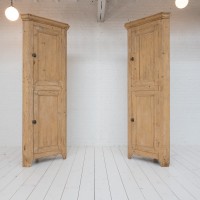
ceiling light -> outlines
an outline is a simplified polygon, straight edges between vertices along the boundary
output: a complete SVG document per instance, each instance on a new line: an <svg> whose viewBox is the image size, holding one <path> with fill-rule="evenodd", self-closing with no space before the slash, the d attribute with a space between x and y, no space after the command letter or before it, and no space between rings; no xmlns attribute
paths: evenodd
<svg viewBox="0 0 200 200"><path fill-rule="evenodd" d="M18 10L14 7L13 6L13 1L11 0L11 6L6 9L5 11L5 15L7 19L11 21L15 21L19 18L19 14Z"/></svg>
<svg viewBox="0 0 200 200"><path fill-rule="evenodd" d="M181 9L186 7L188 5L189 1L190 0L175 0L175 4L177 8Z"/></svg>

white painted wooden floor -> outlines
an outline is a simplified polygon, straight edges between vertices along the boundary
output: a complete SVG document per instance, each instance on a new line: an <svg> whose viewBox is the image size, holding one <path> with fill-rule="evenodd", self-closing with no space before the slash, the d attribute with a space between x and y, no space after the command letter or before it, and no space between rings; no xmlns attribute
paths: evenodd
<svg viewBox="0 0 200 200"><path fill-rule="evenodd" d="M161 168L158 164L151 161L135 158L128 161L126 147L70 147L68 151L68 157L65 161L60 157L41 160L39 163L35 163L31 168L25 168L21 167L21 148L0 148L0 200L66 200L145 200L178 200L200 200L200 146L179 146L177 147L172 147L171 158L171 164L169 168Z"/></svg>

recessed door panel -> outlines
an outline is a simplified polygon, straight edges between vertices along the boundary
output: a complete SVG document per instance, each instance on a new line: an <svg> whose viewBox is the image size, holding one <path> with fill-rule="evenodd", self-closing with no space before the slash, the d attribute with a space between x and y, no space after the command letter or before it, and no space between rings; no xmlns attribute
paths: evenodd
<svg viewBox="0 0 200 200"><path fill-rule="evenodd" d="M134 120L133 129L133 142L131 142L135 144L135 149L151 153L155 153L156 149L156 144L155 142L157 137L156 132L156 125L158 122L156 124L156 120L158 120L156 116L157 111L156 109L157 93L150 91L146 92L144 91L142 92L133 92L132 98L133 104L132 102L133 107L133 111L132 111L135 118Z"/></svg>
<svg viewBox="0 0 200 200"><path fill-rule="evenodd" d="M58 142L60 133L59 126L59 114L58 110L59 104L59 97L58 99L59 92L45 91L37 91L39 92L35 92L34 107L34 113L35 119L37 123L34 127L34 143L35 141L34 149L35 153L39 153L44 152L48 150L51 151L52 147L55 149L56 147L58 150Z"/></svg>
<svg viewBox="0 0 200 200"><path fill-rule="evenodd" d="M155 59L154 54L154 32L150 32L148 33L143 34L139 37L140 51L140 58L139 75L139 80L153 81L154 79L154 74L155 76L154 69L155 66L154 57Z"/></svg>
<svg viewBox="0 0 200 200"><path fill-rule="evenodd" d="M62 69L61 66L61 53L59 53L61 48L61 42L60 35L61 31L58 29L52 28L52 29L44 27L39 26L35 26L34 29L34 50L36 54L37 58L35 61L34 74L34 82L38 84L39 84L45 81L48 82L54 82L54 83L58 82L61 78Z"/></svg>
<svg viewBox="0 0 200 200"><path fill-rule="evenodd" d="M159 50L159 41L157 40L158 36L158 31L159 31L158 27L155 23L151 26L150 25L144 26L140 29L138 27L137 31L132 31L131 37L133 42L132 55L135 59L134 58L134 62L131 62L132 66L132 78L133 84L131 85L135 85L135 82L142 84L150 82L154 82L158 80L159 58L158 60Z"/></svg>
<svg viewBox="0 0 200 200"><path fill-rule="evenodd" d="M154 115L155 117L154 108L154 96L138 96L136 97L137 109L136 117L137 119L137 134L138 132L137 139L137 143L138 147L143 146L147 148L153 148L154 144Z"/></svg>
<svg viewBox="0 0 200 200"><path fill-rule="evenodd" d="M59 60L58 56L56 53L56 52L58 48L59 41L57 40L59 39L56 35L52 35L43 33L39 33L38 36L38 47L39 45L38 54L38 55L43 58L39 60L38 65L38 71L39 75L38 80L41 81L54 81L52 80L58 81L60 76L59 75L59 66L57 69L57 64Z"/></svg>

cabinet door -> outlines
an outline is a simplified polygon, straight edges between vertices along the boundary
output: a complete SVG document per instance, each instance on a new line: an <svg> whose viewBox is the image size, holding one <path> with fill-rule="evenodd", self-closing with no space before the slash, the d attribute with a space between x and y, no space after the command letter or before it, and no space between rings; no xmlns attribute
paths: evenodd
<svg viewBox="0 0 200 200"><path fill-rule="evenodd" d="M159 88L160 88L159 81L159 67L160 63L159 59L160 55L159 38L159 25L156 23L151 23L149 24L140 26L131 30L131 43L129 71L129 114L130 119L129 120L129 137L131 147L133 154L135 154L147 157L158 159L159 131Z"/></svg>
<svg viewBox="0 0 200 200"><path fill-rule="evenodd" d="M60 153L65 157L66 134L65 131L65 74L65 67L62 63L62 41L61 39L62 31L60 28L54 27L47 25L43 25L35 23L34 26L34 34L33 75L33 88L34 104L33 108L34 116L34 158L37 158L45 156L52 155Z"/></svg>

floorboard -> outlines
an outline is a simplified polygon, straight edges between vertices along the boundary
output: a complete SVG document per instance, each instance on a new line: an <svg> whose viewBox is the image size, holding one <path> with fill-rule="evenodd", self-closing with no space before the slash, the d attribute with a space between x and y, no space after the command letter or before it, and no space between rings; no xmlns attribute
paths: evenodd
<svg viewBox="0 0 200 200"><path fill-rule="evenodd" d="M69 147L67 159L63 160L60 156L41 159L29 168L22 168L21 149L17 147L0 147L0 200L92 200L199 200L200 194L200 146L172 146L171 151L171 163L169 168L161 168L159 164L147 159L137 158L127 159L127 147L123 146L114 146L110 147L100 146L85 146L77 147Z"/></svg>

